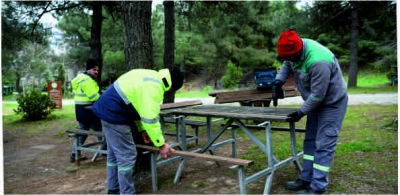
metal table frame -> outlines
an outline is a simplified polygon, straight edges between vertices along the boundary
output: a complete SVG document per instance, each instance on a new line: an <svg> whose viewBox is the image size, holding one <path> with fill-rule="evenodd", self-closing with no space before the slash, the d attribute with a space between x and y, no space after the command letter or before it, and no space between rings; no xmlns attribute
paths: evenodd
<svg viewBox="0 0 400 195"><path fill-rule="evenodd" d="M303 154L303 152L297 153L296 145L295 126L295 122L290 122L289 126L291 146L291 156L283 161L279 161L273 154L272 141L272 133L270 121L285 122L287 118L287 114L292 113L296 109L280 108L250 107L240 107L240 113L234 109L229 109L229 106L211 105L206 106L200 106L188 108L178 109L171 112L173 114L183 116L181 125L182 125L181 130L185 131L184 121L185 117L184 116L198 116L207 117L208 126L207 131L208 141L206 145L197 152L201 153L206 152L209 148L213 146L215 141L229 128L231 124L236 123L240 128L266 155L268 159L268 167L247 177L244 172L239 176L240 194L246 194L246 185L256 180L266 176L266 180L263 194L269 194L271 187L274 174L275 171L280 168L293 162L297 170L301 172L302 168L299 161ZM266 143L262 143L241 121L247 119L264 120L265 129ZM229 121L214 135L211 134L212 130L211 121L212 117L226 118ZM232 149L232 156L236 157L236 144L233 144ZM215 111L215 108L224 108L222 112L218 111ZM254 114L256 110L259 111L266 111L263 113L258 113ZM183 168L184 161L180 165L180 169ZM175 179L179 178L180 173L176 175ZM280 115L275 114L279 110ZM208 107L211 110L207 110Z"/></svg>

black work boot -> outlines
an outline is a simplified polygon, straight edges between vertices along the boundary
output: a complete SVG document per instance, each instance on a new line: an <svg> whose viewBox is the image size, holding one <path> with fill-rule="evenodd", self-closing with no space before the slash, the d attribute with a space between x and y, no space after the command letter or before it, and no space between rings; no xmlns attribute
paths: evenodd
<svg viewBox="0 0 400 195"><path fill-rule="evenodd" d="M296 193L300 195L305 194L311 194L320 195L324 195L327 193L324 191L317 191L310 188L307 188L309 189L299 191Z"/></svg>
<svg viewBox="0 0 400 195"><path fill-rule="evenodd" d="M70 163L74 163L75 161L75 154L71 154L70 157Z"/></svg>
<svg viewBox="0 0 400 195"><path fill-rule="evenodd" d="M70 156L70 163L74 163L75 161L75 154L72 153ZM83 156L82 155L79 159L80 161L87 160L87 157Z"/></svg>
<svg viewBox="0 0 400 195"><path fill-rule="evenodd" d="M299 179L295 180L297 181L291 181L286 183L286 189L295 191L304 190L308 190L310 187L310 182L307 182L303 180Z"/></svg>
<svg viewBox="0 0 400 195"><path fill-rule="evenodd" d="M118 194L119 195L120 194L120 190L118 189L114 190L108 190L107 194Z"/></svg>

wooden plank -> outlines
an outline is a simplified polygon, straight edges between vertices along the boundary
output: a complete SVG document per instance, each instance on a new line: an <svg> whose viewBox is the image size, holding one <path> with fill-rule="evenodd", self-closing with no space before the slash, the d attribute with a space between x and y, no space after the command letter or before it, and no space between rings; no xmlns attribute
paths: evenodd
<svg viewBox="0 0 400 195"><path fill-rule="evenodd" d="M208 116L213 117L227 118L242 119L263 120L280 121L284 121L288 118L287 115L297 110L293 108L276 108L260 107L238 106L211 105L203 105L194 107L178 109L172 111L171 114L180 115L200 116L204 117Z"/></svg>
<svg viewBox="0 0 400 195"><path fill-rule="evenodd" d="M272 92L271 89L267 89L263 90L251 89L253 90L244 90L232 91L214 92L209 93L209 96L211 96L215 97L222 94L233 94L237 95L248 94L259 94L270 93ZM295 87L291 86L287 87L284 87L285 91L297 91Z"/></svg>
<svg viewBox="0 0 400 195"><path fill-rule="evenodd" d="M199 121L195 120L185 119L185 123L186 125L199 126L203 126L207 125L207 122L203 121ZM167 123L176 123L175 119L168 117L164 117L164 122Z"/></svg>
<svg viewBox="0 0 400 195"><path fill-rule="evenodd" d="M265 91L262 93L258 92L258 93L253 92L245 93L241 92L237 93L224 93L216 94L214 102L216 104L225 103L229 103L243 101L258 101L264 99L268 99L270 100L272 96L271 92L267 92ZM294 90L285 90L285 97L291 97L298 96L298 92ZM256 91L258 90L253 90Z"/></svg>
<svg viewBox="0 0 400 195"><path fill-rule="evenodd" d="M185 101L173 103L161 104L160 107L162 109L167 109L183 107L199 105L203 105L202 104L201 100L192 100L188 101Z"/></svg>
<svg viewBox="0 0 400 195"><path fill-rule="evenodd" d="M257 114L259 113L251 114L252 113L247 114L241 113L223 112L203 111L189 110L185 110L184 113L186 114L190 114L196 116L208 116L223 117L228 118L245 119L270 120L280 121L284 121L289 117L285 116L279 116L272 114ZM175 113L179 113L179 110L178 112Z"/></svg>
<svg viewBox="0 0 400 195"><path fill-rule="evenodd" d="M233 158L206 154L202 153L196 153L192 152L175 150L176 151L171 152L172 155L177 156L189 157L199 159L215 161L220 162L237 165L248 166L252 165L254 162L250 160ZM159 149L155 147L145 145L137 144L136 146L139 148L147 150L153 152L159 152Z"/></svg>

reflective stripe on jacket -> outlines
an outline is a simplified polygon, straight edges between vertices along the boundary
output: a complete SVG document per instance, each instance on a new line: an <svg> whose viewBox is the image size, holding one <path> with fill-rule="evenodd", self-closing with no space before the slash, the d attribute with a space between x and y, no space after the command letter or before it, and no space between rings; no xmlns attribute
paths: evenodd
<svg viewBox="0 0 400 195"><path fill-rule="evenodd" d="M117 79L114 85L115 89L119 95L127 105L131 103L140 116L140 121L134 121L138 127L139 131L145 130L156 147L162 146L165 141L161 130L161 126L159 122L160 106L164 97L164 92L169 90L171 87L171 77L168 69L164 69L157 71L145 69L135 69L126 73ZM162 79L164 78L168 84L166 87Z"/></svg>
<svg viewBox="0 0 400 195"><path fill-rule="evenodd" d="M94 103L99 97L100 96L99 91L99 87L96 82L88 73L84 72L83 74L80 74L70 82L74 93L74 100L76 105L89 105Z"/></svg>

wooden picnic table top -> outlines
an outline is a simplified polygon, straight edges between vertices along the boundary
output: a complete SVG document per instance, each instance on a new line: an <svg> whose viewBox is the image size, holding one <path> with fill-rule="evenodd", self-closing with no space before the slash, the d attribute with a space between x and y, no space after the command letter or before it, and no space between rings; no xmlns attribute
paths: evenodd
<svg viewBox="0 0 400 195"><path fill-rule="evenodd" d="M213 105L204 105L200 106L190 107L177 109L170 112L170 114L181 115L199 116L224 118L243 119L273 121L286 121L287 115L291 113L296 111L298 109L292 108L280 108L258 107L250 107L246 106L242 107L235 106Z"/></svg>

